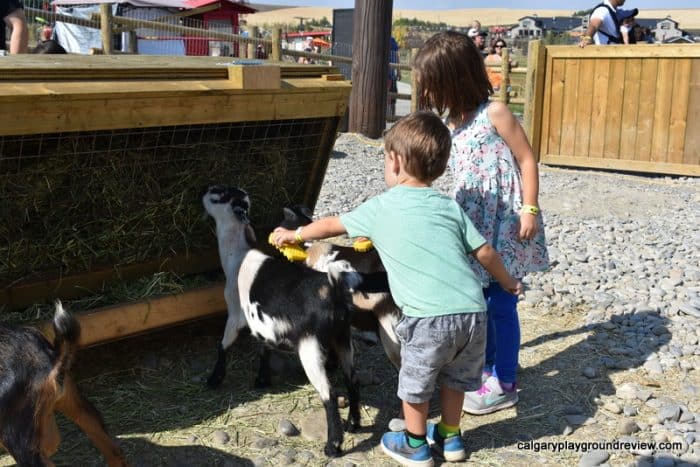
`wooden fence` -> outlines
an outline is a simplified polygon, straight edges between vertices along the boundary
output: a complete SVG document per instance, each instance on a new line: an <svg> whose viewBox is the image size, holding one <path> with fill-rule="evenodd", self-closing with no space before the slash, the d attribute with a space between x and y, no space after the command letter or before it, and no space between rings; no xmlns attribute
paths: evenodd
<svg viewBox="0 0 700 467"><path fill-rule="evenodd" d="M700 176L700 45L651 45L588 47L582 49L575 46L543 46L539 41L531 44L529 63L528 100L530 104L525 119L531 141L540 161L549 164L683 175Z"/></svg>

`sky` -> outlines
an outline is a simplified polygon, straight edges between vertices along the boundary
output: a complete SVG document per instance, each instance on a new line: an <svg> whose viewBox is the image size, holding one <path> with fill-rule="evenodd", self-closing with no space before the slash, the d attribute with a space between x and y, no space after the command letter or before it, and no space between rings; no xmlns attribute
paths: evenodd
<svg viewBox="0 0 700 467"><path fill-rule="evenodd" d="M473 8L486 8L490 7L497 8L560 9L576 11L590 8L598 4L600 0L482 0L433 0L429 1L423 0L393 0L394 9L428 9L435 10ZM700 0L628 0L624 3L626 8L655 9L700 8ZM252 0L251 3L258 3L295 6L320 6L338 8L350 8L355 6L355 0Z"/></svg>

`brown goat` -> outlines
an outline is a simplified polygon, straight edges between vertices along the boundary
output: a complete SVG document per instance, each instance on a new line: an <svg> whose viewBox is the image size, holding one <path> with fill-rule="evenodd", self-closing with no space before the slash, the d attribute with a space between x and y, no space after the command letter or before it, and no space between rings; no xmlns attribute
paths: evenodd
<svg viewBox="0 0 700 467"><path fill-rule="evenodd" d="M17 328L0 325L0 447L4 447L20 467L54 466L50 458L57 450L60 442L60 436L54 415L55 411L61 412L81 428L101 453L110 467L127 466L123 451L107 433L100 414L88 400L81 396L75 383L68 372L76 353L80 332L79 323L72 315L64 310L60 302L56 302L53 324L54 340L52 345L38 330L31 328Z"/></svg>

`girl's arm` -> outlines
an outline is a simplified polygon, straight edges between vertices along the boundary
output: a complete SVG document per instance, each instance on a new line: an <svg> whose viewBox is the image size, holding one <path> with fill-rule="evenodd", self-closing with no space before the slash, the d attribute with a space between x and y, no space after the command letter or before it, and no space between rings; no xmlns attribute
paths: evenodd
<svg viewBox="0 0 700 467"><path fill-rule="evenodd" d="M278 245L289 244L296 243L300 241L316 240L340 235L346 233L346 229L340 221L339 217L335 216L331 217L325 217L299 228L295 231L279 227L275 228L273 232L273 241ZM299 234L300 238L297 238L297 233Z"/></svg>
<svg viewBox="0 0 700 467"><path fill-rule="evenodd" d="M489 107L489 118L502 138L513 154L520 168L523 186L523 204L538 207L539 177L537 162L524 130L515 117L505 104L501 102L492 102ZM528 240L533 238L538 230L536 215L528 213L521 213L519 236L521 240Z"/></svg>
<svg viewBox="0 0 700 467"><path fill-rule="evenodd" d="M486 243L472 253L477 260L486 270L493 277L497 280L503 289L515 295L519 295L523 293L522 284L516 279L511 276L505 268L500 256L493 247Z"/></svg>

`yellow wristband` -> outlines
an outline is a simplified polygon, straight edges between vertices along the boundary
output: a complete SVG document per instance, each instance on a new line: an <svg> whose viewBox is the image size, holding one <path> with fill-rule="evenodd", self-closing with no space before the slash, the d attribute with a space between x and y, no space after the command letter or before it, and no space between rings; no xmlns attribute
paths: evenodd
<svg viewBox="0 0 700 467"><path fill-rule="evenodd" d="M539 209L537 206L531 205L523 205L521 211L521 213L526 213L534 215L536 215L539 213Z"/></svg>
<svg viewBox="0 0 700 467"><path fill-rule="evenodd" d="M299 243L303 243L304 240L303 239L301 235L301 232L303 227L301 226L295 230L295 235L294 237L296 242Z"/></svg>

